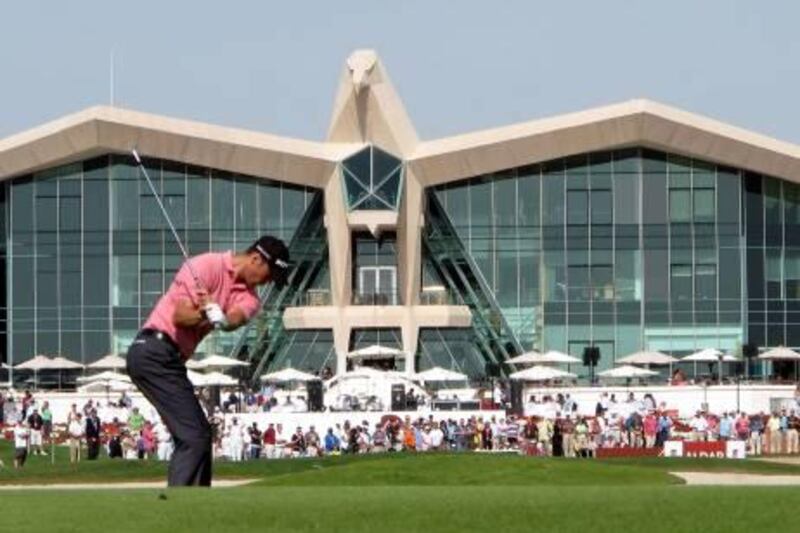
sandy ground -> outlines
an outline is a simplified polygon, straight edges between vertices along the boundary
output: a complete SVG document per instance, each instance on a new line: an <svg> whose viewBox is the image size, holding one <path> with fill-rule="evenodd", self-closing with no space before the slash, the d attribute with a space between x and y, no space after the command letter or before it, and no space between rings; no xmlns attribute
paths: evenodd
<svg viewBox="0 0 800 533"><path fill-rule="evenodd" d="M800 476L796 475L768 475L736 473L724 473L674 472L670 474L676 476L685 481L687 485L700 486L800 486Z"/></svg>
<svg viewBox="0 0 800 533"><path fill-rule="evenodd" d="M162 489L166 488L166 481L162 482L136 482L114 483L60 484L26 485L0 485L0 491L19 490L74 490L97 489L110 489L114 490L123 489ZM214 480L212 483L212 488L222 488L237 487L249 484L258 480L252 479L242 479L240 480Z"/></svg>

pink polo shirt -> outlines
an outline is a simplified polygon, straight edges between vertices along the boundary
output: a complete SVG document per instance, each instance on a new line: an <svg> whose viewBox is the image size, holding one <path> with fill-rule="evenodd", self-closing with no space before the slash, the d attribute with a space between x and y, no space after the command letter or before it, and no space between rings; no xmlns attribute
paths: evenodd
<svg viewBox="0 0 800 533"><path fill-rule="evenodd" d="M208 253L190 258L192 267L213 301L219 304L225 313L237 306L248 319L252 318L258 310L259 300L254 290L249 288L242 282L236 280L232 262L232 252ZM197 305L197 286L191 271L184 263L176 275L169 289L158 301L143 327L155 329L167 334L178 346L184 360L189 359L200 342L213 329L209 324L192 327L179 327L174 324L173 318L177 302L181 300L187 300Z"/></svg>

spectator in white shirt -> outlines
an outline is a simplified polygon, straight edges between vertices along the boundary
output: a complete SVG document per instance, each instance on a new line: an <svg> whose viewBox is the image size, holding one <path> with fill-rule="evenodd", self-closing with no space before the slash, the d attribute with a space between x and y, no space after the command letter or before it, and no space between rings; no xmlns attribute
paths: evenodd
<svg viewBox="0 0 800 533"><path fill-rule="evenodd" d="M81 419L82 415L76 412L71 414L71 418L68 427L70 458L70 463L76 463L80 462L81 456L81 443L84 432L84 425Z"/></svg>
<svg viewBox="0 0 800 533"><path fill-rule="evenodd" d="M438 423L434 423L433 427L430 431L430 449L435 450L440 450L444 439L444 434L441 429Z"/></svg>
<svg viewBox="0 0 800 533"><path fill-rule="evenodd" d="M14 429L15 452L14 461L14 468L17 469L23 467L27 458L28 450L28 444L30 433L26 423L24 420L20 420L16 425Z"/></svg>
<svg viewBox="0 0 800 533"><path fill-rule="evenodd" d="M708 427L708 423L705 417L698 411L695 416L692 420L690 424L692 431L692 440L697 441L705 441Z"/></svg>

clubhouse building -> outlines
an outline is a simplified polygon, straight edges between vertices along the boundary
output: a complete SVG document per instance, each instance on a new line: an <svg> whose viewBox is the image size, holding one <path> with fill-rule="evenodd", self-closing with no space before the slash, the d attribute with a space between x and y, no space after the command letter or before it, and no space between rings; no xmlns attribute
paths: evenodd
<svg viewBox="0 0 800 533"><path fill-rule="evenodd" d="M639 100L434 140L420 140L380 61L373 51L359 50L346 60L325 141L300 140L106 107L94 107L0 140L0 311L0 361L15 365L39 354L58 354L87 364L110 352L123 353L182 260L155 200L129 154L134 147L141 154L190 253L244 248L263 232L280 236L289 243L294 266L288 286L264 291L262 312L245 330L209 336L200 351L230 354L252 361L254 373L287 367L345 372L351 352L374 344L404 352L395 365L408 373L439 365L479 377L489 369L512 370L504 361L526 350L556 350L580 357L588 345L600 348L599 370L613 366L615 359L645 348L681 355L710 347L741 354L743 345L800 347L800 147L650 101Z"/></svg>

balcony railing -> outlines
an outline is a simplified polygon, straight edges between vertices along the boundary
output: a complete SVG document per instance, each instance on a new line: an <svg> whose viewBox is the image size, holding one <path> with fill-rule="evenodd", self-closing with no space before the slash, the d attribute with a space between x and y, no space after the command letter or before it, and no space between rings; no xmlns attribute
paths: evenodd
<svg viewBox="0 0 800 533"><path fill-rule="evenodd" d="M390 305L400 305L400 298L398 292L382 291L374 293L355 292L352 297L352 304L355 305L383 306Z"/></svg>
<svg viewBox="0 0 800 533"><path fill-rule="evenodd" d="M326 289L310 289L303 294L298 305L303 306L327 306L332 305L332 300L330 290Z"/></svg>

